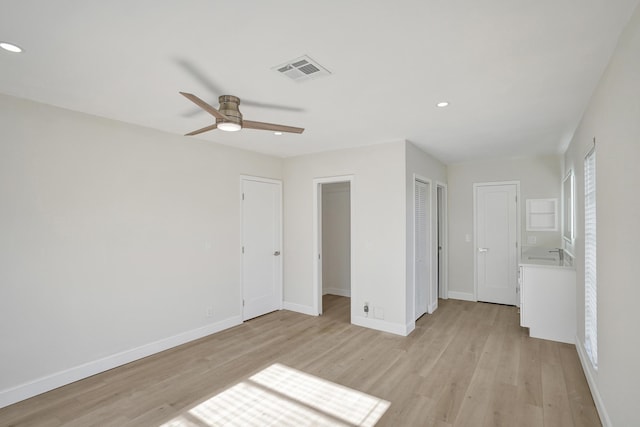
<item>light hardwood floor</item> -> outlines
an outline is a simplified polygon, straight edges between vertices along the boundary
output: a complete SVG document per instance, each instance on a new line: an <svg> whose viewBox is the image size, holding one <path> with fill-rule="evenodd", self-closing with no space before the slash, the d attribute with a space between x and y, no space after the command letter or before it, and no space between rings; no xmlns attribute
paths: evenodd
<svg viewBox="0 0 640 427"><path fill-rule="evenodd" d="M324 296L325 315L312 317L286 311L271 313L233 328L46 393L0 410L0 426L158 426L256 372L276 362L389 401L391 405L377 426L599 426L600 422L574 346L530 338L520 326L516 307L442 299L437 311L418 320L415 331L407 338L349 325L349 298Z"/></svg>

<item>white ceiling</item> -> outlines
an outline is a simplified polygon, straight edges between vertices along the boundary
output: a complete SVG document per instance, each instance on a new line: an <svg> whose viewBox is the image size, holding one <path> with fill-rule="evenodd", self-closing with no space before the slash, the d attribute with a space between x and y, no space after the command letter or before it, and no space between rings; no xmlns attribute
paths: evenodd
<svg viewBox="0 0 640 427"><path fill-rule="evenodd" d="M246 119L306 127L302 136L244 129L233 134L214 130L186 142L212 141L283 157L403 139L409 140L446 163L486 157L552 154L567 144L638 0L376 0L270 1L157 0L0 0L0 40L19 44L25 51L20 55L0 51L0 92L15 96L179 134L203 127L215 121L205 113L194 113L194 106L177 91L192 92L217 107L217 96L228 93L261 105L240 105ZM270 69L306 53L332 72L331 76L298 84ZM434 107L442 99L452 103L447 109Z"/></svg>

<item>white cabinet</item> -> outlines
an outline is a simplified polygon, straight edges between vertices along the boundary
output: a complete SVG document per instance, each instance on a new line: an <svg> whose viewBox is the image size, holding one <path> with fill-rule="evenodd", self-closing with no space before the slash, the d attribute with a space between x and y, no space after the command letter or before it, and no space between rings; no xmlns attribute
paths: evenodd
<svg viewBox="0 0 640 427"><path fill-rule="evenodd" d="M529 328L530 337L575 344L576 332L576 294L575 269L562 267L522 264L520 268L520 304L521 326Z"/></svg>

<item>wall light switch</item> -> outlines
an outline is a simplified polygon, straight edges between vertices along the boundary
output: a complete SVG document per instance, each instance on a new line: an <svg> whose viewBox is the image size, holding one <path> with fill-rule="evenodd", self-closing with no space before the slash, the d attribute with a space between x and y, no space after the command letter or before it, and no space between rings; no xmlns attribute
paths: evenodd
<svg viewBox="0 0 640 427"><path fill-rule="evenodd" d="M537 243L537 237L535 236L527 236L527 244L532 245Z"/></svg>
<svg viewBox="0 0 640 427"><path fill-rule="evenodd" d="M471 241L471 235L469 234L465 234L465 242L470 243Z"/></svg>

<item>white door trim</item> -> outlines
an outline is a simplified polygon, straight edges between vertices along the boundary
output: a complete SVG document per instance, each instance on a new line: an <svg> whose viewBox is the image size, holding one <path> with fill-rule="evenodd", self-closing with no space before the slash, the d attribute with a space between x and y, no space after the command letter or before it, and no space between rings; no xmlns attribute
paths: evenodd
<svg viewBox="0 0 640 427"><path fill-rule="evenodd" d="M436 193L436 209L439 209L441 214L442 228L442 234L441 239L442 247L442 251L440 251L440 255L442 258L442 271L439 272L440 276L440 283L442 286L438 297L444 299L448 299L448 212L447 208L448 204L448 191L447 184L439 181L435 181ZM437 192L438 188L442 188L442 206L439 206L437 202ZM436 240L436 250L438 243L436 238ZM436 214L439 215L438 211Z"/></svg>
<svg viewBox="0 0 640 427"><path fill-rule="evenodd" d="M474 282L473 301L478 301L478 275L477 256L478 246L477 242L478 238L477 213L477 187L487 186L516 185L516 196L517 200L516 207L516 240L517 244L516 257L516 277L518 277L517 269L520 263L521 241L521 212L520 181L501 181L497 182L493 182L473 183L473 235L474 233L473 246L474 274ZM519 298L516 298L517 303L519 306Z"/></svg>
<svg viewBox="0 0 640 427"><path fill-rule="evenodd" d="M280 232L278 237L280 250L281 254L278 258L278 281L277 285L278 293L279 309L282 310L283 306L283 245L283 203L282 180L246 175L240 175L239 184L239 203L241 215L240 216L240 236L239 251L242 255L242 249L244 240L243 229L244 214L243 205L243 180L274 184L277 185L280 203L279 210L279 228ZM240 287L239 304L241 317L244 318L244 306L243 302L244 292L243 262L241 260L240 265Z"/></svg>
<svg viewBox="0 0 640 427"><path fill-rule="evenodd" d="M354 242L353 221L354 216L353 207L353 198L354 190L353 186L354 180L354 175L337 176L317 178L313 178L313 273L313 310L316 315L322 315L322 289L321 285L322 281L322 270L320 267L320 257L322 253L322 234L321 226L322 196L321 185L324 184L346 182L350 182L350 241ZM350 268L351 297L353 302L358 289L353 282L353 268ZM353 262L353 244L351 244L351 259Z"/></svg>
<svg viewBox="0 0 640 427"><path fill-rule="evenodd" d="M429 242L430 248L427 263L428 272L427 299L427 313L430 314L437 308L437 298L433 301L434 272L433 267L433 230L433 185L430 179L415 173L414 172L412 185L413 189L412 195L413 203L413 240L412 273L413 291L411 297L411 306L413 311L412 320L415 321L416 313L415 307L416 303L415 299L416 295L416 264L415 260L416 256L415 252L416 246L416 231L415 227L416 221L416 206L415 201L416 181L420 181L428 186L428 222L427 227L429 231Z"/></svg>

